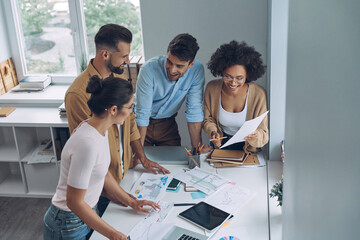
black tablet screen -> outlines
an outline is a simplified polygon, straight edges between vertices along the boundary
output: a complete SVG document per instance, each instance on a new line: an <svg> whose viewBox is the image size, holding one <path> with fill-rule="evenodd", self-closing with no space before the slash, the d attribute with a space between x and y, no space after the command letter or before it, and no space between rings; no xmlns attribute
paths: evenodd
<svg viewBox="0 0 360 240"><path fill-rule="evenodd" d="M204 202L200 202L192 207L180 213L179 215L210 231L217 227L225 221L225 220L230 214L223 211L219 209Z"/></svg>

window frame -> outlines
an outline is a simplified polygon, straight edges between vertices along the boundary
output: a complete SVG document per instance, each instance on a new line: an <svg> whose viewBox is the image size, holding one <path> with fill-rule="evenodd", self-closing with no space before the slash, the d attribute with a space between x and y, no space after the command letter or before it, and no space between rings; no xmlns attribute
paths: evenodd
<svg viewBox="0 0 360 240"><path fill-rule="evenodd" d="M85 20L83 8L83 0L79 0L75 1L67 0L69 7L71 33L73 41L75 58L77 72L76 75L54 74L50 74L52 78L52 82L55 84L71 84L74 79L81 73L80 63L83 55L88 60L88 50L87 41ZM24 47L23 43L24 38L20 18L18 4L18 0L3 0L2 5L4 11L8 29L9 44L11 49L12 58L17 71L18 78L20 79L33 74L26 74L26 67Z"/></svg>

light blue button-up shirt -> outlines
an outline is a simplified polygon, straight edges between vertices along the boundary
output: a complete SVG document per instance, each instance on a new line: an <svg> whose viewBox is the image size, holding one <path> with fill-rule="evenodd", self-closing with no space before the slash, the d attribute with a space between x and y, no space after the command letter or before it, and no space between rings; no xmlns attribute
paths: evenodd
<svg viewBox="0 0 360 240"><path fill-rule="evenodd" d="M188 122L202 122L204 117L202 104L204 84L204 68L202 64L196 60L192 68L188 69L184 75L176 81L170 81L168 78L165 66L166 56L162 55L153 58L148 61L141 67L136 85L136 104L135 109L136 121L138 126L148 126L150 117L154 119L160 119L170 117L177 113L181 106L187 95L185 116Z"/></svg>

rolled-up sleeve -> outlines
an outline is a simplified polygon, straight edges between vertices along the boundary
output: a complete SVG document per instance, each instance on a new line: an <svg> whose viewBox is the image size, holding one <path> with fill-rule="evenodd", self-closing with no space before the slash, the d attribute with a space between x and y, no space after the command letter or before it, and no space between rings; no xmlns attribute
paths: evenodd
<svg viewBox="0 0 360 240"><path fill-rule="evenodd" d="M202 103L204 86L205 82L204 73L204 67L200 64L197 71L195 73L194 71L193 81L187 95L186 108L185 115L188 123L189 122L202 122L204 118L204 115Z"/></svg>
<svg viewBox="0 0 360 240"><path fill-rule="evenodd" d="M151 76L146 68L142 67L140 70L138 78L136 85L136 103L135 108L136 122L138 126L148 126L149 124L149 119L151 115L151 111L153 102L153 81L150 76Z"/></svg>

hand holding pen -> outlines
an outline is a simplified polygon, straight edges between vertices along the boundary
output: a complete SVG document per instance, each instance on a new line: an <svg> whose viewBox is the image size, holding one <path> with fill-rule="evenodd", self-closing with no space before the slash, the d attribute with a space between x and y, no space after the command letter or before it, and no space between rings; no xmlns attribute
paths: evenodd
<svg viewBox="0 0 360 240"><path fill-rule="evenodd" d="M228 138L226 137L220 137L220 134L218 132L214 131L211 133L211 137L210 141L212 141L212 144L213 142L215 148L219 148L221 145L221 139Z"/></svg>

